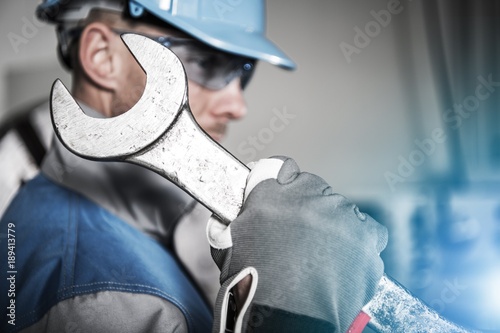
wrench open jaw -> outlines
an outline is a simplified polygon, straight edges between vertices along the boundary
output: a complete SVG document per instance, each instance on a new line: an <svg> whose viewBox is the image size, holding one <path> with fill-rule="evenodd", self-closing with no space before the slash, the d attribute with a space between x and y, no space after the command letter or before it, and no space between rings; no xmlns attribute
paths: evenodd
<svg viewBox="0 0 500 333"><path fill-rule="evenodd" d="M133 34L126 34L121 37L128 48L146 73L147 77L145 89L139 101L129 111L112 118L93 118L86 115L59 79L52 86L51 102L52 118L56 134L67 149L79 156L94 160L123 161L141 165L158 173L176 184L190 194L213 212L224 222L228 224L235 219L241 207L249 169L209 137L196 123L189 108L187 93L187 80L182 63L169 49L146 37Z"/></svg>
<svg viewBox="0 0 500 333"><path fill-rule="evenodd" d="M173 182L203 204L227 224L235 219L241 208L249 169L209 137L196 123L189 108L187 93L187 79L181 62L169 49L146 37L133 34L126 34L121 37L131 52L147 74L145 90L137 104L124 114L111 118L93 118L86 115L61 82L57 80L52 87L51 104L51 114L56 134L67 149L84 158L95 160L122 161L138 164L156 172ZM385 274L378 285L375 296L363 309L370 319L369 326L378 332L426 332L455 333L468 331L444 319ZM363 327L351 327L350 332L361 332Z"/></svg>

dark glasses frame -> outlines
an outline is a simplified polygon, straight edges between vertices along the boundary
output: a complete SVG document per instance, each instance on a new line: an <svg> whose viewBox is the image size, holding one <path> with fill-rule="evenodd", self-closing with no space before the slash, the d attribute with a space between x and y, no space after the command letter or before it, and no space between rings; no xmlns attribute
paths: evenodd
<svg viewBox="0 0 500 333"><path fill-rule="evenodd" d="M210 90L218 90L222 89L235 79L240 78L241 89L245 89L248 84L254 72L257 60L233 54L218 50L199 41L193 38L165 36L154 36L134 31L111 29L115 33L119 35L130 33L138 34L151 39L161 44L169 49L176 54L184 65L188 79L193 81ZM193 65L192 61L188 58L190 53L195 58L198 54L208 55L219 60L215 63L209 64L199 64ZM179 52L176 47L185 47L185 52Z"/></svg>

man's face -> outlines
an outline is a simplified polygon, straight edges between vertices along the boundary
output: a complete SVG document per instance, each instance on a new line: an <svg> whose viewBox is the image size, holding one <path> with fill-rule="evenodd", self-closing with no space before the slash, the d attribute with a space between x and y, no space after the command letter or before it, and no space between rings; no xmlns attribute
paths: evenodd
<svg viewBox="0 0 500 333"><path fill-rule="evenodd" d="M216 141L220 141L224 138L229 122L233 120L237 120L243 117L246 113L246 106L239 78L236 78L223 88L219 90L210 90L192 81L188 78L188 91L189 103L194 116L199 125ZM122 55L125 63L124 84L118 95L118 100L128 109L136 103L140 97L145 83L145 74L124 45ZM185 37L171 31L167 31L157 27L142 25L133 30L149 36L162 36ZM120 38L117 34L115 38Z"/></svg>

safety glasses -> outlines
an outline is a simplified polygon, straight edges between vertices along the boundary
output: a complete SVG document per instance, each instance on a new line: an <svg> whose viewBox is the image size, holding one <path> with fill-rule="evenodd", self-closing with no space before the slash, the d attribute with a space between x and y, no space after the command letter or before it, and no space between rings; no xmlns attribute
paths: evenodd
<svg viewBox="0 0 500 333"><path fill-rule="evenodd" d="M256 65L256 60L227 53L213 48L194 39L188 38L181 38L166 36L162 36L158 37L130 31L112 30L119 35L126 33L136 33L152 39L166 47L176 54L183 64L188 78L198 84L210 90L219 90L225 87L236 78L240 78L241 86L243 90L250 81Z"/></svg>

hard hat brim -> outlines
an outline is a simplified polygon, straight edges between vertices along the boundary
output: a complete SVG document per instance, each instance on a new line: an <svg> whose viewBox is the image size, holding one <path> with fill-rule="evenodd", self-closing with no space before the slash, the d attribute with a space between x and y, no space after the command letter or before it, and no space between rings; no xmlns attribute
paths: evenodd
<svg viewBox="0 0 500 333"><path fill-rule="evenodd" d="M213 47L227 52L236 54L265 61L282 68L292 70L296 68L296 64L282 51L271 41L259 32L245 31L237 29L227 29L227 27L214 26L213 24L200 24L200 22L194 22L191 24L186 20L175 20L175 18L170 18L169 22L173 25L188 33L194 37L203 41Z"/></svg>

